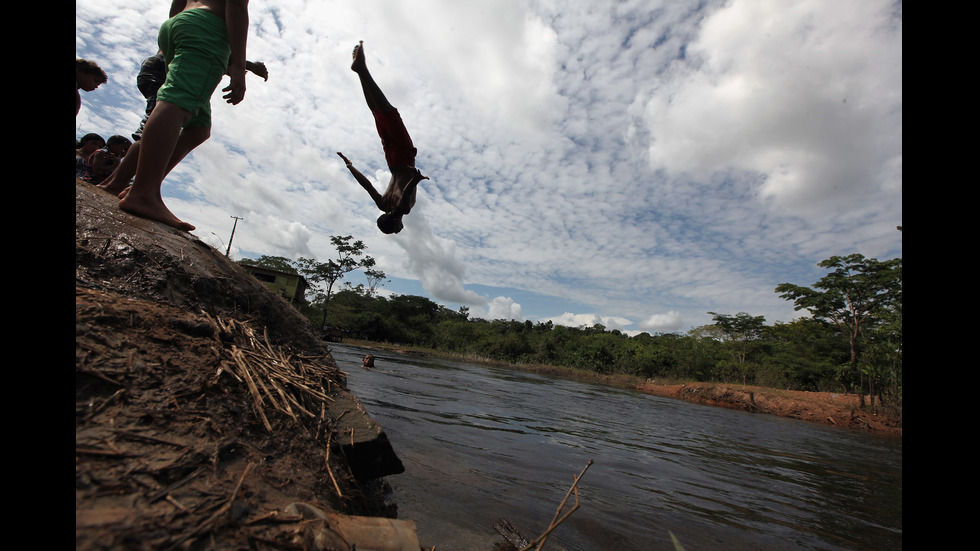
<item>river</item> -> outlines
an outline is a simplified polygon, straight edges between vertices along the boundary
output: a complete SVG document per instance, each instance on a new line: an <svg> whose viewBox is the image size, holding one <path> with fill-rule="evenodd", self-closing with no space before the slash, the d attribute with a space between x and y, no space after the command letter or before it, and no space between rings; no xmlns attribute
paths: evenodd
<svg viewBox="0 0 980 551"><path fill-rule="evenodd" d="M553 550L673 550L672 533L688 551L710 549L743 550L900 550L902 546L902 439L695 404L611 387L450 360L333 344L331 351L340 368L348 373L348 386L385 430L407 472L388 477L400 518L415 520L422 545L442 551L489 551L503 539L492 527L497 518L506 518L532 538L544 532L576 476L594 459L579 483L580 508L555 530L546 547ZM374 370L361 368L361 358L368 352L376 357Z"/></svg>

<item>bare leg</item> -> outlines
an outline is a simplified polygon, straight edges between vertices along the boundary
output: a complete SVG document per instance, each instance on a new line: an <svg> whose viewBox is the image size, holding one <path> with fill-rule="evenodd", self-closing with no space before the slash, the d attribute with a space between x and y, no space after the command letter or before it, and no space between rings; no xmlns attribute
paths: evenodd
<svg viewBox="0 0 980 551"><path fill-rule="evenodd" d="M127 151L120 163L107 180L96 186L114 195L118 196L129 184L135 174L140 150L140 141L136 141Z"/></svg>
<svg viewBox="0 0 980 551"><path fill-rule="evenodd" d="M179 152L181 127L190 117L190 113L174 104L159 100L146 124L141 143L135 177L131 188L120 201L119 205L122 210L138 216L162 222L180 230L191 231L196 227L180 220L167 208L162 199L161 190L163 179L176 163L171 164L171 160L175 155L179 155L178 161L190 151Z"/></svg>
<svg viewBox="0 0 980 551"><path fill-rule="evenodd" d="M211 130L210 127L189 127L182 130L167 166L166 173L168 174L178 164L192 151L197 147L209 139Z"/></svg>
<svg viewBox="0 0 980 551"><path fill-rule="evenodd" d="M210 128L204 127L191 127L182 130L175 148L167 165L166 174L168 175L179 162L198 146L205 142L210 136ZM112 173L114 178L118 171L123 179L124 177L126 186L133 177L136 169L136 156L138 156L138 151L132 162L132 167L127 170L128 174L121 172L123 168L122 164L118 167L116 172ZM116 193L106 187L105 190L114 192L120 199L125 197L129 190L129 187L124 187L120 192ZM140 143L137 141L134 146Z"/></svg>
<svg viewBox="0 0 980 551"><path fill-rule="evenodd" d="M362 88L368 106L372 111L385 111L394 109L372 77L366 66L366 63L363 46L363 40L354 48L353 55L353 62L351 68L359 76Z"/></svg>

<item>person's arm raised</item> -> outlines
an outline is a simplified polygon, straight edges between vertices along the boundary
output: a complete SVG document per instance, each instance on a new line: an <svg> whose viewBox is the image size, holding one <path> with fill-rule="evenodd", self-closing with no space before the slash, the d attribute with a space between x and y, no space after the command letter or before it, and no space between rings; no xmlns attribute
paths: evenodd
<svg viewBox="0 0 980 551"><path fill-rule="evenodd" d="M369 180L357 169L353 165L341 152L336 152L344 161L348 169L362 187L369 193L379 209L385 211L383 204L383 198L377 191L370 180Z"/></svg>

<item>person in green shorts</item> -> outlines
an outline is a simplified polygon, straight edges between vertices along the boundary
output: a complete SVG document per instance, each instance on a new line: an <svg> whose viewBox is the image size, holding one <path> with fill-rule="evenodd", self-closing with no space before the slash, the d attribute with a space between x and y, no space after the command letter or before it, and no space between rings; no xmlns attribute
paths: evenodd
<svg viewBox="0 0 980 551"><path fill-rule="evenodd" d="M145 115L137 131L132 134L134 142L111 175L98 187L111 194L119 197L121 193L126 192L135 174L140 148L140 141L146 122L156 103L157 92L165 80L167 74L165 62L162 51L144 60L137 78L137 86L146 99ZM246 61L246 70L268 81L269 75L268 70L263 62ZM159 60L159 66L155 63Z"/></svg>
<svg viewBox="0 0 980 551"><path fill-rule="evenodd" d="M194 226L177 218L164 204L161 193L163 179L184 157L210 137L211 122L210 99L225 73L231 78L223 99L235 106L243 100L245 93L245 50L248 26L247 0L173 0L169 19L161 26L158 41L167 62L167 78L157 93L157 102L144 127L133 184L121 197L119 206L122 210L141 217L159 221L180 230L192 231Z"/></svg>

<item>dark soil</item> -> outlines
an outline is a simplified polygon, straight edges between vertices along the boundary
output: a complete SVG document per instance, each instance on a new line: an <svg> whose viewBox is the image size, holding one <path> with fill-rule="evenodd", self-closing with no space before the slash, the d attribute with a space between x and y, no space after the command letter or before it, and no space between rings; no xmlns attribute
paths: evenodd
<svg viewBox="0 0 980 551"><path fill-rule="evenodd" d="M91 186L76 181L76 549L349 549L349 545L325 543L329 522L309 512L351 515L356 522L378 519L395 524L396 506L386 502L384 476L404 471L381 429L367 416L359 401L346 388L346 378L303 316L215 250L189 234L119 212L115 199Z"/></svg>

